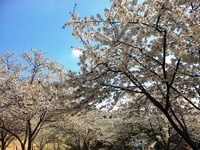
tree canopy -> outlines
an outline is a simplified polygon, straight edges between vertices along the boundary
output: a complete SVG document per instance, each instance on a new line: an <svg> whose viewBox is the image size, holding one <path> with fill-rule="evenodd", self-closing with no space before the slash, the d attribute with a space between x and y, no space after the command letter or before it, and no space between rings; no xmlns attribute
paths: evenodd
<svg viewBox="0 0 200 150"><path fill-rule="evenodd" d="M72 34L82 43L82 47L74 47L81 52L80 61L81 73L74 76L74 83L79 88L78 93L87 103L95 105L101 103L111 106L117 104L119 100L128 99L134 104L130 109L139 108L142 110L151 105L152 111L156 113L160 112L164 115L175 130L193 149L198 149L196 144L197 140L195 137L196 128L189 125L200 112L200 64L200 37L200 14L200 3L196 1L164 0L146 0L141 4L137 4L137 1L119 0L111 0L112 4L111 8L105 8L103 16L99 14L87 18L85 17L81 18L76 12L71 13L71 20L63 26L71 26L73 30Z"/></svg>
<svg viewBox="0 0 200 150"><path fill-rule="evenodd" d="M22 150L25 150L25 146L30 150L33 142L42 127L46 126L50 123L55 120L55 117L60 110L69 111L71 104L72 100L66 97L71 91L64 83L68 77L67 72L58 62L52 61L45 57L43 52L31 48L31 54L25 51L21 55L20 59L16 59L14 53L8 52L1 55L0 60L0 64L1 68L0 73L0 86L1 84L0 93L1 100L0 103L0 130L2 134L12 135L12 139L14 137L20 142ZM2 146L2 150L6 149L5 145L9 143L4 139L8 136L2 136L1 138ZM63 101L65 101L65 105L62 105Z"/></svg>

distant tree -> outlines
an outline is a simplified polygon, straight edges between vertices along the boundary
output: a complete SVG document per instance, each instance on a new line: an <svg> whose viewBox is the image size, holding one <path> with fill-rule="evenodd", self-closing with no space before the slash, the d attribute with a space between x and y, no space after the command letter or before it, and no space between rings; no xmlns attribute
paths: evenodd
<svg viewBox="0 0 200 150"><path fill-rule="evenodd" d="M119 111L107 112L99 112L98 118L97 116L95 122L99 127L100 128L99 130L98 141L101 141L103 146L112 147L112 149L125 150L127 150L132 149L133 143L134 140L141 139L142 135L139 133L141 133L138 127L136 126L138 122L140 122L141 121L137 119L142 119L141 117L139 118L135 116L134 115L134 119L130 118L126 118L124 112L122 112L118 110Z"/></svg>
<svg viewBox="0 0 200 150"><path fill-rule="evenodd" d="M45 132L45 130L43 130L40 132L39 133L35 139L34 142L35 148L36 146L39 150L43 150L45 146L49 143L49 141L48 137L50 133L50 129L46 131L48 131L49 132ZM44 133L41 133L42 132Z"/></svg>
<svg viewBox="0 0 200 150"><path fill-rule="evenodd" d="M53 125L52 133L51 136L52 142L58 143L58 142L67 147L71 147L74 150L89 150L90 147L95 140L96 140L98 131L97 129L98 127L99 126L94 123L94 117L87 114L84 114L84 115L80 113L81 111L77 114L69 115L65 115L66 117L64 118L56 124Z"/></svg>
<svg viewBox="0 0 200 150"><path fill-rule="evenodd" d="M190 125L195 124L200 120L194 116L200 115L200 104L199 100L200 96L200 44L200 28L199 24L200 16L200 4L198 0L191 1L169 0L146 0L141 4L137 4L137 1L119 0L111 0L112 4L111 8L104 8L105 13L104 17L98 14L89 18L80 18L78 14L72 13L71 15L72 19L62 27L71 26L73 29L72 34L84 45L75 49L81 51L80 62L81 73L74 76L72 81L73 85L78 87L78 92L84 103L96 105L98 103L115 105L119 100L124 99L128 96L131 101L135 103L135 108L151 103L165 116L174 129L185 141L194 150L198 149L197 144L198 140L194 137L198 129Z"/></svg>
<svg viewBox="0 0 200 150"><path fill-rule="evenodd" d="M63 136L57 136L59 135L57 132L56 136L61 137L66 145L70 145L73 147L79 147L81 148L76 148L81 150L91 148L91 149L106 148L104 147L115 149L127 150L132 148L132 143L135 137L136 138L141 138L141 136L139 136L140 132L139 128L136 125L138 119L143 119L141 118L136 118L136 116L133 120L132 118L126 119L124 112L119 111L109 112L103 111L96 109L84 113L80 112L72 116L70 116L64 121L63 119L63 124L56 124L60 126L55 126L58 132L59 130L62 135Z"/></svg>

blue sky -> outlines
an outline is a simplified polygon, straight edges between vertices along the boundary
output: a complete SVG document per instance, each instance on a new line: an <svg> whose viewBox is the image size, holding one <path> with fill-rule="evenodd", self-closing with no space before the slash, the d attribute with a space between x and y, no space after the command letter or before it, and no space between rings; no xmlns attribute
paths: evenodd
<svg viewBox="0 0 200 150"><path fill-rule="evenodd" d="M69 11L73 11L75 2L78 4L76 8L76 12L80 14L81 17L90 16L97 13L103 13L104 7L109 6L109 0L100 0L96 1L92 0L0 0L0 53L8 51L16 52L18 54L25 50L29 51L32 48L43 51L48 53L47 55L53 60L57 60L66 66L66 68L74 70L79 70L77 65L78 59L72 55L72 51L69 47L79 45L75 38L71 36L71 28L69 27L65 29L60 28L70 19Z"/></svg>

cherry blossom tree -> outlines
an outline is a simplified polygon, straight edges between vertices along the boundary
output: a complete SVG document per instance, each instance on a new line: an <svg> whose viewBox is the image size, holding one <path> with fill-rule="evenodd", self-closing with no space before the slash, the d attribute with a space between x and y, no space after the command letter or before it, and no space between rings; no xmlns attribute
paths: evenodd
<svg viewBox="0 0 200 150"><path fill-rule="evenodd" d="M112 106L118 103L118 101L127 98L135 104L132 109L147 105L152 105L164 115L174 129L185 141L194 150L198 149L197 144L198 140L194 137L197 129L190 125L200 120L193 116L200 115L200 71L200 44L200 24L199 19L200 3L196 0L191 1L169 0L147 0L138 5L136 0L131 1L125 0L111 0L112 4L111 8L104 8L104 16L98 14L89 18L81 18L77 13L71 13L71 20L62 27L71 26L73 27L72 35L76 37L83 45L74 49L81 51L80 62L81 72L73 77L72 83L77 86L79 95L85 103L92 105L100 103Z"/></svg>
<svg viewBox="0 0 200 150"><path fill-rule="evenodd" d="M31 49L32 54L30 54L25 51L22 54L20 60L15 60L13 53L2 54L1 60L2 70L0 75L2 80L0 81L1 87L1 99L2 109L5 109L10 115L4 115L4 120L9 120L8 116L12 116L12 119L17 123L15 127L21 130L20 134L13 132L13 129L10 129L8 125L2 124L0 128L6 131L11 134L20 142L22 150L25 150L25 146L27 145L27 150L31 149L33 142L35 138L42 128L42 127L46 126L53 121L55 121L55 115L58 110L62 109L66 109L69 107L65 106L71 101L67 101L66 96L70 91L65 84L65 80L68 78L67 73L63 66L61 66L58 62L50 60L44 57L44 52ZM64 98L66 104L61 106L61 101L62 103ZM19 124L21 126L17 126Z"/></svg>
<svg viewBox="0 0 200 150"><path fill-rule="evenodd" d="M6 53L1 55L0 62L0 88L0 95L1 99L0 104L0 125L1 137L0 135L1 143L1 149L4 150L15 138L16 137L12 134L21 134L22 129L22 127L20 123L22 122L17 122L15 118L10 113L8 109L8 108L11 104L10 98L10 94L12 93L11 89L12 87L12 83L14 83L16 78L18 77L20 70L20 66L16 66L15 63L15 61L17 60L13 59L14 53L10 52L8 52Z"/></svg>

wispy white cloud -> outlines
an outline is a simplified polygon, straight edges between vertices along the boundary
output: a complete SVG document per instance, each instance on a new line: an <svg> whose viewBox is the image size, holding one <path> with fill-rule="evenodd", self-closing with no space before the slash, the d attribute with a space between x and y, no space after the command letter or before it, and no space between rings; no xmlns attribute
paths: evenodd
<svg viewBox="0 0 200 150"><path fill-rule="evenodd" d="M72 52L72 56L77 58L78 57L83 54L82 53L81 51L77 49L73 49Z"/></svg>

